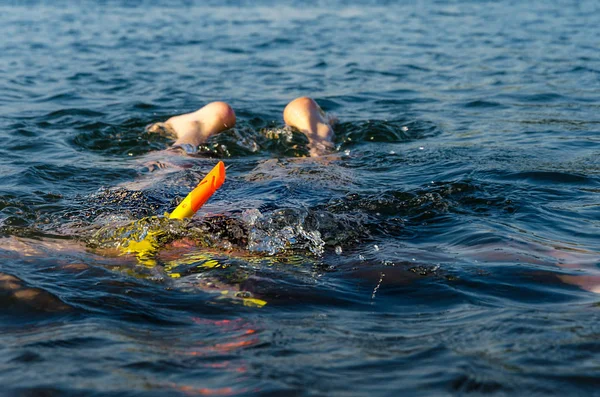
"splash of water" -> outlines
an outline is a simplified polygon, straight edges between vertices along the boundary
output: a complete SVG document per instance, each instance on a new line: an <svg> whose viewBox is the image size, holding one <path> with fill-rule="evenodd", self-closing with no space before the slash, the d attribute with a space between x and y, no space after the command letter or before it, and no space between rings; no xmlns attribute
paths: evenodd
<svg viewBox="0 0 600 397"><path fill-rule="evenodd" d="M243 212L242 219L249 225L248 247L249 251L262 252L272 255L289 249L298 250L308 250L313 254L319 256L323 254L325 245L319 230L311 229L306 220L308 212L296 209L281 209L267 215L262 214L259 210L254 209Z"/></svg>

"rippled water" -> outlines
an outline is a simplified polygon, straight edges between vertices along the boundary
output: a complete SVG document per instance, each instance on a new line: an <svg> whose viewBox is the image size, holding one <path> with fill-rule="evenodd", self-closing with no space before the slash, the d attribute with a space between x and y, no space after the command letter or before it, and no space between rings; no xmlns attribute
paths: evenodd
<svg viewBox="0 0 600 397"><path fill-rule="evenodd" d="M313 3L230 2L205 5L200 2L32 2L0 5L0 259L0 378L5 395L315 395L570 394L595 394L600 373L600 326L596 290L600 292L600 106L599 7L595 1L463 2L427 0L399 5L382 1ZM170 156L161 151L169 146L169 138L147 134L144 126L199 107L215 99L230 102L238 117L237 127L211 139L197 157ZM337 114L336 157L306 160L306 140L300 133L284 129L281 112L290 99L312 95L326 111ZM190 224L150 218L171 210L215 163L217 157L229 166L226 184ZM165 231L153 263L103 250L135 233L144 233L159 225ZM158 160L178 166L152 173L143 164Z"/></svg>

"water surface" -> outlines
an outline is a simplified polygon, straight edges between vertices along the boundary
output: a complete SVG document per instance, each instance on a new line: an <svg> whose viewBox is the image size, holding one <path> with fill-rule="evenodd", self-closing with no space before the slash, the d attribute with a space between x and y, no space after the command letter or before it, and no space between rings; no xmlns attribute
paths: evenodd
<svg viewBox="0 0 600 397"><path fill-rule="evenodd" d="M0 5L0 212L0 377L6 395L311 395L578 394L593 395L600 375L598 297L592 290L600 288L600 182L598 6L594 1L466 2L424 0L411 5L385 2L245 3L158 2L34 2ZM192 224L172 225L173 238L195 237L202 245L172 244L157 255L157 266L144 266L131 257L113 257L94 250L94 238L132 221L170 211L219 159L229 165L227 182ZM145 125L196 109L212 100L225 100L235 108L239 124L201 147L199 157L164 158L170 139L145 133ZM307 141L300 133L283 129L282 110L291 99L308 94L341 120L336 127L336 156L324 161L305 159ZM201 220L216 213L227 227L228 244ZM158 159L184 166L150 174L144 164ZM244 306L237 289L268 302L263 308ZM244 227L244 239L236 239L229 223Z"/></svg>

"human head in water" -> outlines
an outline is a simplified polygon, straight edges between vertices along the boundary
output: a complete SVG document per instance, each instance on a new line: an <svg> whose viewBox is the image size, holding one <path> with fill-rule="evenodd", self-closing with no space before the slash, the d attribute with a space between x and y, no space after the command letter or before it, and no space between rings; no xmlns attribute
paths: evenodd
<svg viewBox="0 0 600 397"><path fill-rule="evenodd" d="M207 141L209 137L213 135L235 126L236 120L235 112L226 102L212 102L194 112L171 117L165 123L157 123L148 128L150 132L157 132L162 129L174 135L177 139L172 146L182 148L188 152L194 152L197 147ZM300 97L290 102L286 107L283 113L285 123L289 126L297 129L306 135L309 141L310 156L317 156L325 154L333 148L333 130L331 126L332 122L314 100L308 97Z"/></svg>

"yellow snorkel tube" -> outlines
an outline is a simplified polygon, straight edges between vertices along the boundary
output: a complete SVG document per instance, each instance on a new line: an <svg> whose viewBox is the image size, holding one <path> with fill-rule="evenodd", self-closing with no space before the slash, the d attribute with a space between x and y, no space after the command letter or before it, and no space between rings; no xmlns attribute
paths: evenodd
<svg viewBox="0 0 600 397"><path fill-rule="evenodd" d="M172 219L182 219L192 217L222 185L226 177L224 163L221 160L205 177L185 198L168 217ZM152 230L140 241L130 240L122 248L123 254L134 253L140 263L148 267L152 267L156 265L154 257L158 248L157 237L161 235L162 231L158 230Z"/></svg>
<svg viewBox="0 0 600 397"><path fill-rule="evenodd" d="M226 176L225 167L223 162L219 161L217 165L213 168L197 186L196 188L189 193L186 197L175 209L168 217L172 219L180 219L189 218L193 216L223 184Z"/></svg>

